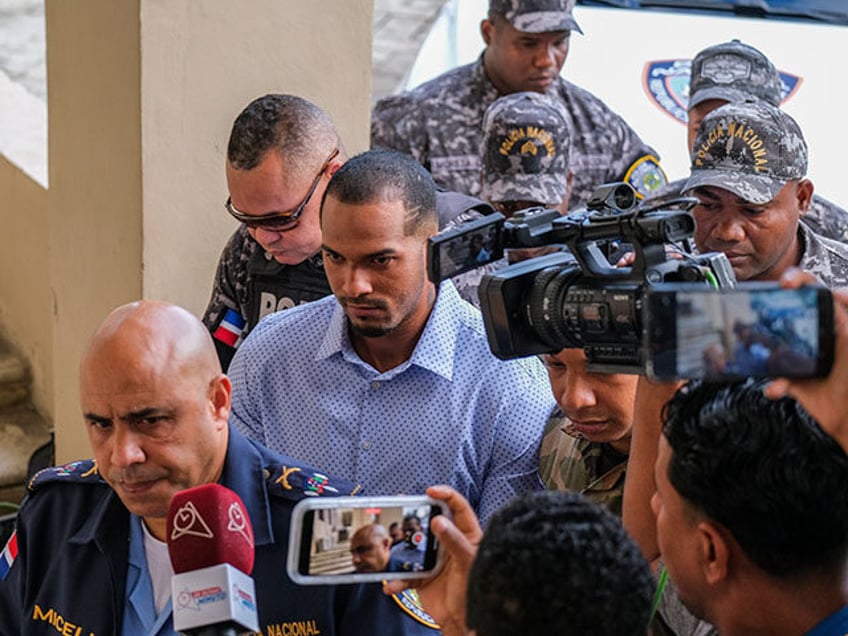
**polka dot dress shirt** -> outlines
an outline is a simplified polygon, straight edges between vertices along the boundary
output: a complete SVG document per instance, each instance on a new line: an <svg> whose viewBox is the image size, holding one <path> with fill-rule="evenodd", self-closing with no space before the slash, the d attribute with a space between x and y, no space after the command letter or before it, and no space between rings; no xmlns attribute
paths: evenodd
<svg viewBox="0 0 848 636"><path fill-rule="evenodd" d="M544 369L535 357L502 362L489 351L480 312L460 298L451 282L444 282L427 323L409 360L382 374L358 357L349 340L347 319L334 296L265 317L239 348L229 371L233 384L232 422L243 434L272 448L362 484L366 495L421 494L431 484L450 483L469 500L483 522L514 495L543 488L538 475L538 453L541 434L554 402Z"/></svg>

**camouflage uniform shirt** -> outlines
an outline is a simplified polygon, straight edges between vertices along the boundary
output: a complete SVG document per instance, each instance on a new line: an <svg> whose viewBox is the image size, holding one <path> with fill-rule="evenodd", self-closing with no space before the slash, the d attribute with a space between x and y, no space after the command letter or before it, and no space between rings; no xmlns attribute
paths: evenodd
<svg viewBox="0 0 848 636"><path fill-rule="evenodd" d="M813 274L826 286L830 288L843 287L848 285L848 244L835 241L817 234L802 223L799 227L799 238L804 246L798 267Z"/></svg>
<svg viewBox="0 0 848 636"><path fill-rule="evenodd" d="M324 270L320 253L296 265L284 265L269 257L264 250L249 234L245 225L241 225L232 236L225 247L219 260L212 295L202 319L212 334L220 360L225 371L242 339L253 329L262 317L273 312L316 300L331 293Z"/></svg>
<svg viewBox="0 0 848 636"><path fill-rule="evenodd" d="M840 242L848 243L848 212L834 203L814 193L809 209L806 214L801 217L801 222L814 231L817 235ZM672 182L658 190L645 201L643 205L654 205L683 196L682 189L688 179L680 179Z"/></svg>
<svg viewBox="0 0 848 636"><path fill-rule="evenodd" d="M480 189L482 122L486 108L500 96L485 73L481 56L476 62L452 70L410 91L380 100L372 112L371 145L396 150L411 155L429 170L437 184L447 189L477 195ZM642 193L648 193L665 184L665 176L658 164L657 156L622 119L591 93L559 77L556 84L548 93L562 99L571 118L572 144L569 164L574 174L569 208L582 207L596 186L613 181L627 181Z"/></svg>
<svg viewBox="0 0 848 636"><path fill-rule="evenodd" d="M592 501L604 506L617 516L621 515L627 457L611 448L608 444L589 441L572 428L560 408L556 407L550 415L543 434L540 452L540 477L548 490L579 492Z"/></svg>

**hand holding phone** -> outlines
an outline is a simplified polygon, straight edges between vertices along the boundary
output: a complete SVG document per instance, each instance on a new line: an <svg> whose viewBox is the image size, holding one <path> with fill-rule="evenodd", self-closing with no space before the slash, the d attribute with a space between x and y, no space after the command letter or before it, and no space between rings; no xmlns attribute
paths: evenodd
<svg viewBox="0 0 848 636"><path fill-rule="evenodd" d="M440 570L431 577L423 580L407 581L390 581L384 585L384 593L397 594L407 587L414 586L424 609L440 626L443 636L464 636L466 632L465 608L469 574L483 533L473 508L461 494L449 486L440 485L427 488L427 494L445 505L449 515L444 515L434 520L432 526L444 553L444 563Z"/></svg>
<svg viewBox="0 0 848 636"><path fill-rule="evenodd" d="M287 571L292 580L303 585L379 582L385 580L426 578L436 573L442 564L438 542L431 531L430 524L435 517L444 514L444 506L434 499L424 496L396 496L392 497L333 497L304 499L295 506L292 515ZM400 532L393 536L391 529L396 526Z"/></svg>
<svg viewBox="0 0 848 636"><path fill-rule="evenodd" d="M848 419L844 416L848 410L848 340L848 289L843 288L832 292L834 304L834 355L833 368L825 379L793 379L782 377L770 383L765 389L765 394L772 399L778 399L786 395L792 396L818 421L824 431L830 434L848 453ZM781 286L788 289L796 289L804 285L816 284L814 275L796 268L789 268L780 279Z"/></svg>

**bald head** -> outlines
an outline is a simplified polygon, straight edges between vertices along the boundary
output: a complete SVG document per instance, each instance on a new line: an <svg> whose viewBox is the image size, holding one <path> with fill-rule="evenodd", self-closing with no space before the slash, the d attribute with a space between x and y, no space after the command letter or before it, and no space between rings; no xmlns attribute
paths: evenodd
<svg viewBox="0 0 848 636"><path fill-rule="evenodd" d="M80 399L93 452L102 477L111 485L129 510L142 517L155 536L164 539L165 519L171 498L180 490L217 481L223 469L227 448L231 383L223 374L209 333L199 320L184 309L159 301L139 301L118 308L110 313L94 334L81 361L80 372Z"/></svg>
<svg viewBox="0 0 848 636"><path fill-rule="evenodd" d="M201 322L193 315L184 309L161 301L137 301L119 307L112 311L95 332L83 356L81 364L81 377L92 371L92 367L105 363L136 366L143 364L151 365L152 369L163 372L182 371L208 379L220 373L221 369L210 334Z"/></svg>
<svg viewBox="0 0 848 636"><path fill-rule="evenodd" d="M351 551L353 565L358 572L376 572L385 571L389 562L391 541L385 527L380 524L374 523L359 528L354 534L351 540Z"/></svg>
<svg viewBox="0 0 848 636"><path fill-rule="evenodd" d="M371 524L361 527L354 535L354 539L358 537L365 538L369 540L374 538L379 539L389 538L388 532L384 526L374 523L376 524Z"/></svg>

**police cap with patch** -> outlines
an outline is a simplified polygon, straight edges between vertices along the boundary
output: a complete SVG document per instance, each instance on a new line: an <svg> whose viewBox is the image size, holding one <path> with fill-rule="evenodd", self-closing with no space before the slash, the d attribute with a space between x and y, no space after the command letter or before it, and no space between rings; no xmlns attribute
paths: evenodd
<svg viewBox="0 0 848 636"><path fill-rule="evenodd" d="M691 108L709 99L718 99L733 102L755 99L762 100L776 107L781 103L781 80L778 72L769 59L757 49L734 39L734 40L709 47L699 52L693 60L691 66L688 107Z"/></svg>
<svg viewBox="0 0 848 636"><path fill-rule="evenodd" d="M499 98L490 105L483 118L483 138L481 146L482 166L480 197L490 202L525 201L554 206L559 205L566 197L571 134L568 115L562 102L546 95L533 92L518 92Z"/></svg>
<svg viewBox="0 0 848 636"><path fill-rule="evenodd" d="M807 168L807 146L798 124L785 112L766 103L750 101L725 105L709 113L701 123L696 137L692 154L691 174L683 189L687 191L704 186L715 186L729 191L750 203L761 204L771 201L788 181L805 178Z"/></svg>
<svg viewBox="0 0 848 636"><path fill-rule="evenodd" d="M504 15L507 21L518 31L529 33L537 33L557 31L576 31L582 34L582 31L574 18L572 12L577 0L490 0L489 7L490 13L496 13Z"/></svg>

